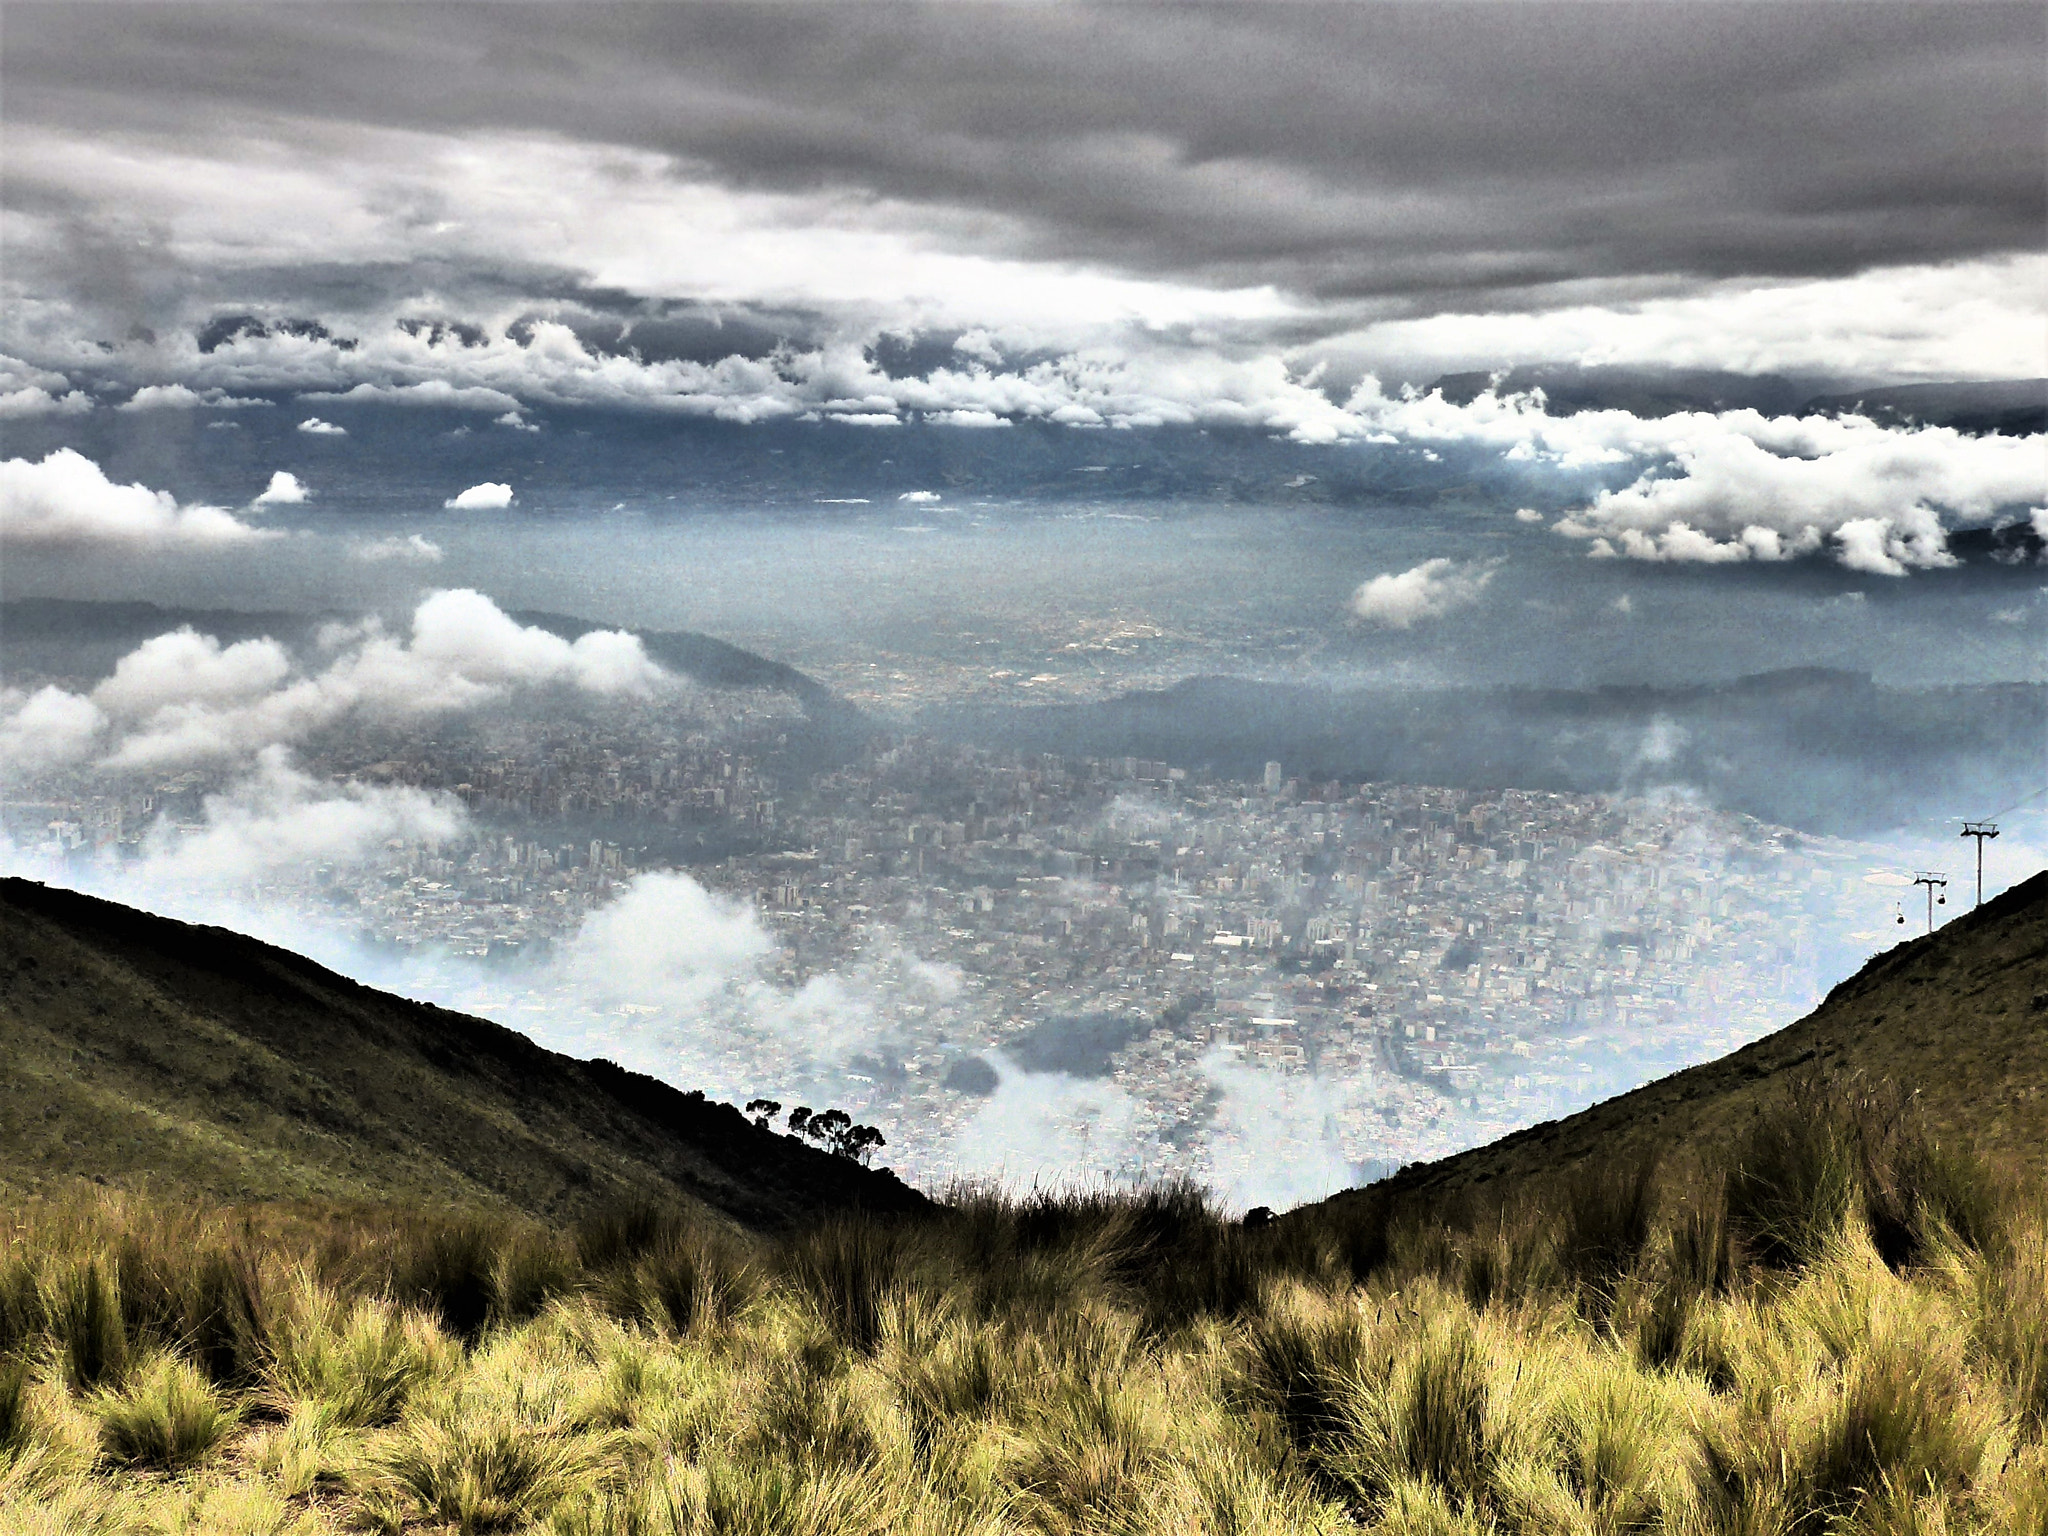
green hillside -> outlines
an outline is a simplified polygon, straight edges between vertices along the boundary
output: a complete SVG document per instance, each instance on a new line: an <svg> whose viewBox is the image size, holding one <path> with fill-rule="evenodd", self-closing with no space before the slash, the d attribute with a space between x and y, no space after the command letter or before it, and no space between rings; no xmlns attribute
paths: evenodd
<svg viewBox="0 0 2048 1536"><path fill-rule="evenodd" d="M56 1193L80 1179L195 1201L390 1202L408 1207L497 1209L558 1223L628 1199L700 1202L751 1228L780 1228L816 1211L859 1206L878 1213L922 1210L928 1202L892 1176L753 1126L737 1111L604 1062L575 1062L498 1025L368 989L290 952L221 929L194 927L58 888L0 879L0 1194Z"/></svg>
<svg viewBox="0 0 2048 1536"><path fill-rule="evenodd" d="M2048 1177L2048 874L2041 873L1933 933L1879 954L1805 1018L1731 1055L1666 1077L1562 1120L1542 1124L1451 1158L1411 1167L1371 1188L1375 1197L1430 1204L1461 1196L1503 1202L1588 1164L1630 1165L1654 1153L1671 1181L1726 1155L1759 1110L1781 1104L1794 1083L1808 1074L1839 1082L1891 1083L1916 1096L1926 1131L1944 1144L1970 1148L1994 1167L2032 1182ZM1331 1206L1364 1198L1355 1190L1332 1198Z"/></svg>

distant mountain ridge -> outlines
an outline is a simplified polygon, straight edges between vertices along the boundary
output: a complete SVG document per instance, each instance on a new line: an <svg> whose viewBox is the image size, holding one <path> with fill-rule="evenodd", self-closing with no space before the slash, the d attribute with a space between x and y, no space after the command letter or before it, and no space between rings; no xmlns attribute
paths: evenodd
<svg viewBox="0 0 2048 1536"><path fill-rule="evenodd" d="M814 678L793 667L697 632L637 629L630 626L606 626L584 619L538 610L519 610L510 615L519 623L572 639L601 628L622 627L637 635L650 656L663 666L710 687L763 689L788 694L802 704L811 723L834 738L863 738L874 729L860 709Z"/></svg>
<svg viewBox="0 0 2048 1536"><path fill-rule="evenodd" d="M771 1230L849 1206L885 1213L921 1213L931 1203L892 1175L755 1126L737 1110L603 1061L574 1061L499 1025L365 987L292 953L222 929L193 926L67 890L0 878L0 1194L82 1179L222 1200L286 1200L515 1210L550 1221L568 1220L622 1201L655 1199L706 1207L746 1227Z"/></svg>
<svg viewBox="0 0 2048 1536"><path fill-rule="evenodd" d="M1924 818L1932 804L1973 815L2035 787L2048 726L2048 686L2016 683L1913 689L1882 687L1864 673L1805 667L1688 686L1612 686L1581 690L1516 687L1391 688L1208 676L1086 703L1037 706L976 705L927 710L919 722L937 736L1100 759L1134 756L1251 780L1270 759L1302 777L1596 793L1687 784L1716 803L1772 822L1816 833L1855 833Z"/></svg>

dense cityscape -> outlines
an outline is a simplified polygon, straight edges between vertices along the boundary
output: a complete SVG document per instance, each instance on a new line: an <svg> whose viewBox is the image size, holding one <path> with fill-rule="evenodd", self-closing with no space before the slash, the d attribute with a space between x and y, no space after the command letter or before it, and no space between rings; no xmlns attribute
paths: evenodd
<svg viewBox="0 0 2048 1536"><path fill-rule="evenodd" d="M700 696L689 714L645 704L575 718L503 716L409 739L362 732L305 759L310 772L462 802L458 831L432 839L390 838L363 861L272 867L238 880L234 895L346 937L414 993L487 1014L557 1045L744 1099L758 1093L842 1106L887 1130L890 1163L925 1181L1053 1165L1115 1179L1183 1172L1256 1195L1291 1168L1307 1187L1442 1154L1740 1044L1786 1022L1869 949L1844 931L1879 907L1867 849L1793 834L1688 801L1300 781L1275 761L1251 784L1134 758L1085 762L886 735L827 771L803 774L790 739L802 716L783 695L743 690ZM10 836L78 874L144 868L207 832L218 782L189 773L115 788L105 778L24 786L8 803ZM592 958L603 913L663 891L690 893L679 925L726 935L724 950L684 935L640 966Z"/></svg>

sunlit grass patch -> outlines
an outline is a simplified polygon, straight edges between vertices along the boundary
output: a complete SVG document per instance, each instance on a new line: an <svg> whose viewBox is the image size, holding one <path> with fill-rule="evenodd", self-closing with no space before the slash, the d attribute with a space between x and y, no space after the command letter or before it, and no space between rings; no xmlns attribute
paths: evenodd
<svg viewBox="0 0 2048 1536"><path fill-rule="evenodd" d="M466 1220L441 1242L425 1217L353 1224L313 1243L104 1204L0 1255L0 1530L307 1536L535 1531L561 1536L867 1532L925 1536L1128 1533L1460 1532L1483 1536L1863 1536L2036 1531L2048 1506L2043 1391L2048 1359L2048 1245L2038 1213L2010 1200L1975 1237L1930 1217L1905 1263L1869 1223L1863 1185L1787 1264L1763 1263L1708 1182L1647 1207L1636 1180L1561 1188L1559 1214L1473 1209L1453 1224L1355 1214L1278 1233L1230 1222L1185 1188L1129 1200L1101 1191L1008 1200L984 1190L924 1226L842 1220L772 1240L631 1209L572 1235Z"/></svg>
<svg viewBox="0 0 2048 1536"><path fill-rule="evenodd" d="M214 1451L239 1422L242 1410L214 1387L196 1367L178 1356L159 1355L135 1370L124 1387L106 1392L93 1403L92 1411L99 1421L102 1456L118 1467L177 1470L196 1465Z"/></svg>
<svg viewBox="0 0 2048 1536"><path fill-rule="evenodd" d="M541 1432L512 1413L494 1412L453 1414L447 1419L423 1418L409 1425L370 1460L366 1481L373 1508L396 1512L400 1518L452 1525L464 1533L506 1530L545 1516L563 1499L589 1485L603 1464L605 1447L601 1443Z"/></svg>
<svg viewBox="0 0 2048 1536"><path fill-rule="evenodd" d="M452 1372L459 1365L460 1349L424 1314L404 1311L376 1297L344 1299L310 1281L301 1281L274 1332L270 1381L276 1398L321 1404L336 1425L346 1428L374 1427L394 1421L418 1386Z"/></svg>

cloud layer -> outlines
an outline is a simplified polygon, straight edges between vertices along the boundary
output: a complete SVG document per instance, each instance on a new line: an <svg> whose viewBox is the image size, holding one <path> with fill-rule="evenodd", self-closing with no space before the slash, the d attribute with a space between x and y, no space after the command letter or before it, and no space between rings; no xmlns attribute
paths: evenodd
<svg viewBox="0 0 2048 1536"><path fill-rule="evenodd" d="M1402 440L1479 448L1535 471L1577 472L1632 465L1641 471L1619 488L1602 489L1553 525L1559 533L1588 541L1592 554L1652 560L1727 563L1780 560L1825 551L1850 568L1888 575L1950 564L1946 529L1958 522L1985 522L2001 510L2048 504L2048 446L2041 437L1971 436L1946 427L1893 428L1859 417L1769 417L1755 411L1685 412L1650 419L1617 409L1551 416L1540 394L1504 395L1491 390L1460 406L1440 393L1389 399L1369 379L1349 400L1349 410Z"/></svg>
<svg viewBox="0 0 2048 1536"><path fill-rule="evenodd" d="M65 137L218 124L250 134L234 180L194 189L217 203L256 204L309 153L332 152L378 124L451 146L507 132L673 162L710 184L804 201L803 225L840 227L849 273L879 210L914 209L956 249L1042 254L1218 287L1252 282L1332 298L1680 274L1805 275L2037 247L2043 207L2038 150L2048 126L2037 66L2045 42L2039 10L2028 6L1802 8L1316 7L1126 12L1113 8L850 8L791 29L782 13L745 7L439 12L432 10L254 11L225 33L202 15L140 8L112 33L58 7L28 10L9 30L10 119ZM556 219L557 237L603 243L634 213L635 182L618 177L628 198L613 218L595 196ZM627 284L651 242L626 241L599 280ZM418 218L416 242L448 241L447 217L437 208ZM786 262L772 245L735 251L773 276ZM280 225L269 243L314 242L327 231ZM538 173L550 200L579 188ZM510 183L519 168L484 162Z"/></svg>
<svg viewBox="0 0 2048 1536"><path fill-rule="evenodd" d="M260 752L251 772L224 792L205 797L203 823L196 831L181 832L160 824L149 837L139 877L157 882L231 884L281 872L297 876L320 864L355 865L394 838L432 846L453 840L467 825L461 804L451 797L408 787L329 783L297 769L287 748L273 745Z"/></svg>
<svg viewBox="0 0 2048 1536"><path fill-rule="evenodd" d="M97 392L129 409L234 405L271 396L470 409L517 429L535 406L614 405L752 421L815 415L851 424L1235 425L1328 443L1360 432L1334 401L1362 375L1425 380L1441 370L1539 360L1780 371L1871 381L2048 373L2039 10L2014 4L1822 10L1538 5L1182 10L855 7L794 33L772 9L500 10L455 19L416 9L252 13L230 34L179 8L130 12L115 38L53 6L24 12L9 37L10 216L0 414L89 413Z"/></svg>
<svg viewBox="0 0 2048 1536"><path fill-rule="evenodd" d="M187 628L154 637L120 659L113 673L85 696L54 688L0 697L0 740L6 764L21 772L90 761L103 771L155 771L197 765L254 761L270 748L296 744L348 718L388 722L427 718L493 703L515 690L563 686L598 697L644 697L671 682L632 633L594 630L572 641L513 621L486 596L471 590L444 590L426 597L413 612L410 638L387 635L375 620L332 636L334 655L320 671L304 671L281 643L265 637L227 645Z"/></svg>

